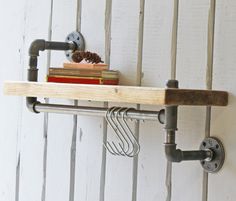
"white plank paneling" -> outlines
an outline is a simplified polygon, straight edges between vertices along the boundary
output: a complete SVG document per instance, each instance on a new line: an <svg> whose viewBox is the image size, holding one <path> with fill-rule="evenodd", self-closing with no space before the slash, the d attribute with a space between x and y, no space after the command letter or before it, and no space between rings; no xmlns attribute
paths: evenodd
<svg viewBox="0 0 236 201"><path fill-rule="evenodd" d="M75 178L76 182L75 191L75 200L99 200L100 192L100 181L102 157L102 137L103 133L102 118L98 118L78 116L78 129L77 146L76 169L76 173ZM81 2L82 7L77 9L80 10L81 8L81 32L85 39L86 47L86 51L95 52L101 56L104 61L105 49L104 41L105 37L104 27L105 15L105 0L101 1L96 1L90 0L82 1ZM101 103L79 101L79 105L102 106Z"/></svg>
<svg viewBox="0 0 236 201"><path fill-rule="evenodd" d="M18 192L19 186L15 182L19 180L19 176L16 176L16 170L18 162L18 158L20 150L21 122L22 99L17 97L7 97L0 93L0 107L1 113L0 117L2 121L0 125L1 134L0 135L0 178L1 176L0 185L0 200L17 200L19 195ZM1 1L0 14L0 25L1 27L0 40L2 47L0 51L1 58L2 60L0 70L0 90L3 86L3 82L5 79L18 80L22 80L23 64L23 54L24 38L21 36L24 32L24 15L25 1L20 1L14 2L15 6L12 8L13 1Z"/></svg>
<svg viewBox="0 0 236 201"><path fill-rule="evenodd" d="M140 8L139 1L123 1L114 0L112 7L111 37L111 64L110 68L115 69L120 71L120 85L136 85L137 65L138 44L139 16L139 12ZM132 159L117 156L116 157L108 153L107 158L107 173L105 195L105 200L122 200L127 201L132 199L132 186L133 178L132 180L133 163ZM113 140L112 136L112 132L109 127L108 132L108 139ZM129 105L129 107L136 107L133 105Z"/></svg>
<svg viewBox="0 0 236 201"><path fill-rule="evenodd" d="M132 85L137 85L138 40L140 1L130 0L112 0L111 43L104 43L110 36L105 34L104 23L110 23L109 19L105 19L105 0L101 1L85 0L81 2L77 1L56 0L53 9L52 40L64 41L67 34L76 29L81 29L86 41L86 46L88 51L96 52L109 62L109 49L111 44L111 68L119 70L121 74L121 84ZM25 100L12 97L4 97L0 94L1 104L1 116L4 121L0 126L1 133L0 138L0 200L18 201L41 200L43 181L43 114L37 115L29 112L25 106ZM236 72L234 68L236 47L235 32L235 13L236 3L232 0L225 1L221 0L217 2L216 21L216 37L213 76L213 89L229 90L230 94L230 105L226 108L213 108L211 127L211 135L219 137L224 143L226 150L226 160L225 165L219 174L209 176L209 201L235 200L234 184L235 178L234 140L236 103L235 78ZM85 201L98 200L103 201L103 188L99 184L105 184L105 201L130 201L132 196L132 182L133 166L132 159L107 155L106 167L102 166L102 149L103 123L101 118L78 117L77 137L72 143L77 143L76 150L75 183L75 200L81 200ZM4 79L26 79L28 64L28 49L31 42L35 39L40 38L47 39L50 14L50 1L20 1L12 0L8 2L1 2L0 15L0 23L4 28L0 35L2 46L7 48L1 50L2 60L2 67L0 71L0 88ZM177 77L181 88L205 88L206 84L207 46L207 22L209 5L210 1L180 0L177 65ZM144 42L142 64L142 86L164 87L166 80L170 78L171 70L171 33L173 9L173 1L148 0L145 7ZM73 197L70 193L70 171L73 124L73 116L49 114L46 200L66 201ZM141 122L140 129L141 151L139 155L137 197L137 201L166 200L165 180L166 161L163 148L164 136L163 126L156 122ZM173 165L173 189L172 200L195 201L201 200L202 188L202 170L199 162L184 162ZM178 147L184 150L189 149L198 149L200 143L204 137L205 129L205 107L180 107L177 137ZM44 80L47 66L47 52L41 52L39 59L39 80ZM60 67L66 59L63 52L54 52L48 61L53 66ZM103 104L83 101L78 104L82 105L102 106ZM73 104L73 101L63 100L50 100L50 102ZM142 106L142 109L159 110L159 107ZM108 138L113 140L110 127L108 131ZM18 165L19 181L15 176L17 164ZM106 168L106 172L100 168ZM80 19L80 10L82 14Z"/></svg>
<svg viewBox="0 0 236 201"><path fill-rule="evenodd" d="M206 71L207 61L207 27L208 19L209 1L187 1L180 1L179 8L179 23L178 40L177 63L177 78L180 83L180 88L186 88L193 87L200 88L205 88ZM177 145L184 150L194 149L197 150L201 142L204 138L205 130L205 108L201 107L193 107L189 108L185 107L179 107L179 119L177 137ZM173 198L181 201L194 200L201 200L202 194L202 170L198 161L193 162L183 162L180 164L173 165ZM191 183L191 187L186 193L186 187L190 185Z"/></svg>
<svg viewBox="0 0 236 201"><path fill-rule="evenodd" d="M236 153L234 141L235 141L235 132L236 128L235 124L236 104L236 84L235 80L236 74L235 65L236 59L235 55L236 51L236 41L235 37L236 31L235 26L236 12L235 14L236 2L232 0L227 1L216 1L216 14L215 37L214 65L213 76L213 89L217 88L227 90L230 94L229 106L226 108L212 108L211 134L221 139L225 147L226 154L225 163L221 171L217 174L213 175L209 175L209 201L220 200L226 200L231 201L235 200L236 193L234 188L235 184L235 175L236 177L235 169L236 165L235 154Z"/></svg>
<svg viewBox="0 0 236 201"><path fill-rule="evenodd" d="M73 115L63 115L49 114L48 121L48 129L47 166L46 193L46 200L59 200L64 201L69 199L73 195L70 195L70 176L71 154L71 147L72 143L73 125ZM77 3L77 1L58 0L53 2L52 17L52 24L51 31L52 29L51 41L65 41L66 36L70 33L76 29ZM66 61L65 52L63 51L52 51L51 54L50 66L62 67L63 63ZM64 100L50 99L49 101L50 103L73 104L73 101L68 100Z"/></svg>
<svg viewBox="0 0 236 201"><path fill-rule="evenodd" d="M117 0L113 0L112 14L111 37L112 38L111 47L111 69L116 69L120 71L120 84L135 85L136 81L136 75L138 44L138 35L139 5L139 1L129 0L131 1Z"/></svg>
<svg viewBox="0 0 236 201"><path fill-rule="evenodd" d="M43 162L43 114L36 115L28 111L25 105L25 101L24 99L22 115L21 132L21 138L19 141L21 148L20 174L19 189L19 201L25 201L35 199L41 199L42 184ZM28 49L32 41L39 38L47 38L48 32L48 27L50 12L50 1L40 1L40 3L33 1L26 1L26 5L24 9L24 33L21 35L24 39L24 45L22 49L24 62L24 68L22 72L24 81L26 78L29 58L28 55ZM44 80L45 75L46 63L46 53L40 53L38 64L39 68L39 80ZM44 15L41 14L43 10Z"/></svg>
<svg viewBox="0 0 236 201"><path fill-rule="evenodd" d="M142 86L146 86L165 87L166 80L170 79L171 65L171 40L173 7L170 1L146 1L145 9L143 58L143 64L142 69L143 75L142 82ZM138 200L165 200L167 195L165 187L166 161L163 150L164 134L163 126L156 122L146 122L140 124L140 137L141 151L139 157L138 187ZM160 110L160 107L142 107L142 109L156 110Z"/></svg>

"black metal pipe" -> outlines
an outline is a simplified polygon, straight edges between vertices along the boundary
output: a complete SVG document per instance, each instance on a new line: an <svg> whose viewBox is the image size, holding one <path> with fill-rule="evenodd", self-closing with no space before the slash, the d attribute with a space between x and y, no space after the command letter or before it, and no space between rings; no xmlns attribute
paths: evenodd
<svg viewBox="0 0 236 201"><path fill-rule="evenodd" d="M64 42L50 41L46 41L42 39L36 39L38 40L33 41L30 46L29 51L29 56L39 56L39 52L41 51L48 50L75 50L76 48L76 47L75 43L71 42L72 43Z"/></svg>
<svg viewBox="0 0 236 201"><path fill-rule="evenodd" d="M37 66L39 53L40 51L51 50L75 50L76 48L76 44L72 42L71 43L65 42L46 41L42 39L37 39L31 43L29 50L29 57L30 55L29 62L28 77L28 81L37 82L38 78L38 70ZM36 97L27 97L26 100L26 104L29 110L36 113L40 113L36 110L35 109L35 104L41 103L39 102L38 102Z"/></svg>
<svg viewBox="0 0 236 201"><path fill-rule="evenodd" d="M166 106L165 113L165 122L166 138L164 146L165 146L165 153L167 160L173 162L177 162L193 160L211 160L213 157L213 153L211 150L207 150L187 151L183 151L180 149L176 149L177 146L175 142L175 136L177 129L178 110L178 106ZM168 89L169 88L178 88L178 81L176 80L169 80L167 84Z"/></svg>
<svg viewBox="0 0 236 201"><path fill-rule="evenodd" d="M166 142L165 147L165 152L167 160L172 162L176 162L198 160L211 160L213 156L213 152L210 150L199 150L187 151L183 151L179 149L176 149L177 144L167 144Z"/></svg>

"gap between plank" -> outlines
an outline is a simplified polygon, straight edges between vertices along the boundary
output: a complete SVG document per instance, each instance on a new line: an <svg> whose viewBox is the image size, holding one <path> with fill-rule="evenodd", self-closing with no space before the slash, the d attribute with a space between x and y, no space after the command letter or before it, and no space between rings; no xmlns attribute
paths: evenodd
<svg viewBox="0 0 236 201"><path fill-rule="evenodd" d="M77 143L78 119L78 115L73 115L73 126L72 137L70 155L70 171L69 196L69 201L74 201L75 193L75 183L76 165L76 154ZM76 31L80 32L81 30L81 24L82 0L77 0L76 15L76 23L75 28L76 26ZM78 100L74 100L74 105L77 106L78 106Z"/></svg>
<svg viewBox="0 0 236 201"><path fill-rule="evenodd" d="M206 78L206 87L208 90L212 89L213 75L213 69L214 49L214 42L215 22L215 16L216 2L215 0L211 0L210 3L209 13L208 20L208 31L207 50L207 59ZM202 201L207 201L208 199L208 173L204 171L203 174L202 193ZM211 107L206 107L206 112L205 131L205 138L210 137L211 116Z"/></svg>
<svg viewBox="0 0 236 201"><path fill-rule="evenodd" d="M174 0L173 17L172 31L171 48L171 79L176 79L176 73L177 65L176 67L177 61L177 54L178 36L178 29L179 11L179 0ZM172 162L168 161L167 160L166 173L166 180L165 185L166 183L166 188L167 192L166 201L171 201L172 195Z"/></svg>
<svg viewBox="0 0 236 201"><path fill-rule="evenodd" d="M49 115L48 113L44 113L43 134L44 143L43 154L43 177L41 195L41 201L45 201L46 199L46 189L47 171L47 157L48 139L48 121ZM51 0L50 9L49 21L48 32L48 41L51 41L52 37L52 28L53 10L54 0ZM51 60L51 51L47 51L47 58L46 75L48 72L48 70L50 66ZM49 99L47 98L45 98L45 103L49 103Z"/></svg>
<svg viewBox="0 0 236 201"><path fill-rule="evenodd" d="M137 64L136 84L136 86L141 86L142 84L142 71L143 53L143 49L144 31L144 27L145 7L145 0L140 0L139 20L138 40L138 45ZM132 187L132 201L136 201L137 199L137 195L138 175L138 155L135 155L133 159L133 171L132 180L133 178ZM140 127L140 123L138 120L135 124L135 131L134 133L138 142L139 142ZM137 106L136 104L136 109L138 109L138 111L141 107L139 103Z"/></svg>
<svg viewBox="0 0 236 201"><path fill-rule="evenodd" d="M111 44L111 31L112 11L112 0L106 0L105 11L105 20L104 24L105 34L105 62L108 66L110 69L110 64ZM107 152L105 147L103 145L102 147L102 160L101 167L100 180L100 184L99 201L104 201L105 199L105 192L106 174L106 170ZM102 122L103 128L103 144L106 144L107 140L108 129L107 128L107 123L104 117ZM107 108L108 108L108 102L104 102L103 106Z"/></svg>

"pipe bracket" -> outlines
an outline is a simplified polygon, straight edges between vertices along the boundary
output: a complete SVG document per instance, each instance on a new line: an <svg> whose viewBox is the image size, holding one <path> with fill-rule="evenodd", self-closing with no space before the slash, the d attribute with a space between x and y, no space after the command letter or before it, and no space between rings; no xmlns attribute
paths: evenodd
<svg viewBox="0 0 236 201"><path fill-rule="evenodd" d="M200 146L200 150L211 150L213 154L213 155L210 160L204 159L206 160L201 160L200 162L204 170L205 171L211 173L215 173L219 171L222 167L224 163L225 157L225 153L224 148L222 143L218 138L214 137L210 137L205 139L204 139Z"/></svg>
<svg viewBox="0 0 236 201"><path fill-rule="evenodd" d="M73 50L69 50L65 51L66 56L69 61L72 61L72 55L75 50L84 51L85 49L85 41L81 33L76 31L75 31L71 33L67 36L65 41L70 43L71 42L75 44L76 46L77 47Z"/></svg>

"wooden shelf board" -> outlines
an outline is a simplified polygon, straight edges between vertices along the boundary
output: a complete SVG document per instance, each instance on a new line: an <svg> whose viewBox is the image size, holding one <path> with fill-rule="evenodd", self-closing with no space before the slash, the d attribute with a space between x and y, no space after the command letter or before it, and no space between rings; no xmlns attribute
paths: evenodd
<svg viewBox="0 0 236 201"><path fill-rule="evenodd" d="M121 86L101 85L70 84L58 83L35 82L8 81L4 83L4 91L5 95L10 95L31 97L54 98L72 99L81 100L102 101L122 103L147 104L152 105L191 105L226 106L228 103L228 93L224 91L201 90L183 89L170 89L150 87Z"/></svg>

